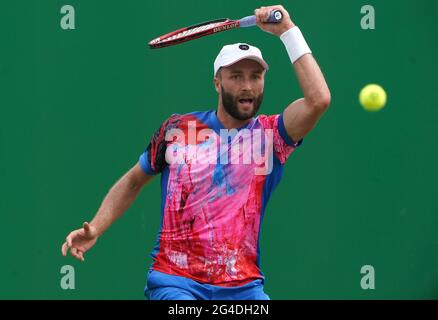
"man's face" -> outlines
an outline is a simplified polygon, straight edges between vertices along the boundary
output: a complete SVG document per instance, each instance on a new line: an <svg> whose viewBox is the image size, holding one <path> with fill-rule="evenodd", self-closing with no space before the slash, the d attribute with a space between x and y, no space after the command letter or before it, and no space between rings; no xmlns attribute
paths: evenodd
<svg viewBox="0 0 438 320"><path fill-rule="evenodd" d="M218 72L215 82L216 89L220 95L224 108L232 117L242 121L250 119L257 113L263 100L264 88L264 80L265 70L260 64L255 61L249 59L245 59L231 66L221 68Z"/></svg>

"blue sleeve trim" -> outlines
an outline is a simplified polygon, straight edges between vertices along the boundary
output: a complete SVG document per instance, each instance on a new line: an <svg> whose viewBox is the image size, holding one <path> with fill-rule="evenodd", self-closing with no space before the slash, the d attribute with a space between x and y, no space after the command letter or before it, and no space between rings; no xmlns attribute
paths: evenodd
<svg viewBox="0 0 438 320"><path fill-rule="evenodd" d="M299 147L303 143L303 139L301 139L298 143L294 142L292 138L290 138L286 130L283 117L283 114L281 114L278 120L278 130L280 135L286 143L287 145L292 146L296 148Z"/></svg>
<svg viewBox="0 0 438 320"><path fill-rule="evenodd" d="M150 164L148 160L147 154L148 154L146 150L140 157L139 160L140 165L143 171L147 174L152 176L157 174L152 170L152 169Z"/></svg>

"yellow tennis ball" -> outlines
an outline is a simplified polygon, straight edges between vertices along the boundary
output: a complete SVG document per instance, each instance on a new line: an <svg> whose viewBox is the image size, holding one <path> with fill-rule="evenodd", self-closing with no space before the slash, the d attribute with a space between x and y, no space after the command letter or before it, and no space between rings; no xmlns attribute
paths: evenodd
<svg viewBox="0 0 438 320"><path fill-rule="evenodd" d="M359 100L364 109L371 112L376 112L380 110L385 107L387 100L387 95L384 89L380 86L376 84L369 84L362 89L359 96Z"/></svg>

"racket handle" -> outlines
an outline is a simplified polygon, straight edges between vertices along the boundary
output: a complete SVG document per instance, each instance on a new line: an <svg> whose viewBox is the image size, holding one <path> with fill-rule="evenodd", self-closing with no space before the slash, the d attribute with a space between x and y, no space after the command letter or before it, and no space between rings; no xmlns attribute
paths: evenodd
<svg viewBox="0 0 438 320"><path fill-rule="evenodd" d="M273 10L270 14L270 15L266 23L279 23L282 21L283 15L281 11L279 10ZM253 15L251 16L245 17L239 20L240 22L240 27L251 27L256 25L256 17L257 16Z"/></svg>

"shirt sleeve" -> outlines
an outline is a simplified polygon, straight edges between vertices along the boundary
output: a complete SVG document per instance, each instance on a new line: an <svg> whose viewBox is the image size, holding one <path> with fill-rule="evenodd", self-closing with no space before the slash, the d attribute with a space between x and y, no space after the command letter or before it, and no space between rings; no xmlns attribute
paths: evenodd
<svg viewBox="0 0 438 320"><path fill-rule="evenodd" d="M155 175L162 172L167 165L165 158L167 145L167 142L165 138L167 131L178 126L178 115L174 114L164 122L162 124L155 132L150 141L148 146L144 152L140 155L139 160L140 165L142 169L146 174L151 175Z"/></svg>
<svg viewBox="0 0 438 320"><path fill-rule="evenodd" d="M284 123L283 114L279 114L270 116L262 115L258 117L264 129L273 129L273 148L275 156L277 157L281 164L284 164L294 150L302 144L303 139L297 142L293 141L289 136L286 131Z"/></svg>

